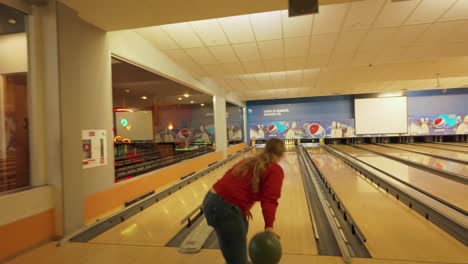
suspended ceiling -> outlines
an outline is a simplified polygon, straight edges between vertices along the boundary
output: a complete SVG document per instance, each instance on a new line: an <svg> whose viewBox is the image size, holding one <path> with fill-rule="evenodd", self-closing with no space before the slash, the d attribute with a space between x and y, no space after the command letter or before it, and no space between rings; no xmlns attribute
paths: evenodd
<svg viewBox="0 0 468 264"><path fill-rule="evenodd" d="M319 14L292 18L288 18L286 10L171 24L137 29L139 34L150 41L170 57L180 66L198 78L206 77L211 78L228 91L238 94L243 100L383 92L468 86L468 0L414 0L393 2L389 0L365 0L361 1L341 1L337 4L321 5ZM264 1L237 1L239 8L233 8L232 13L242 13L261 9L272 10L283 8L286 1L270 1L263 7ZM227 12L212 8L203 8L204 0L191 9L199 17L222 17ZM175 12L175 17L181 21L189 21L195 14L188 16ZM221 1L231 8L234 1L227 2ZM99 20L91 20L92 23L103 26ZM118 1L113 10L126 1Z"/></svg>

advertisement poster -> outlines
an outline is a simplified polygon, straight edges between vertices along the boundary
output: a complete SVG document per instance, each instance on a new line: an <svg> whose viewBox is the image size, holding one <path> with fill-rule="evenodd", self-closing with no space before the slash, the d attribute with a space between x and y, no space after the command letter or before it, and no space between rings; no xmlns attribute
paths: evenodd
<svg viewBox="0 0 468 264"><path fill-rule="evenodd" d="M82 168L85 169L105 165L107 165L107 158L106 135L106 130L82 130L82 149L83 153L82 162Z"/></svg>
<svg viewBox="0 0 468 264"><path fill-rule="evenodd" d="M251 139L268 139L274 137L284 139L321 138L332 138L353 137L355 136L354 129L354 119L343 119L341 120L319 121L278 121L254 123L249 123L249 135Z"/></svg>
<svg viewBox="0 0 468 264"><path fill-rule="evenodd" d="M464 134L468 134L468 114L441 114L439 115L413 116L409 118L409 130L411 135L445 135Z"/></svg>

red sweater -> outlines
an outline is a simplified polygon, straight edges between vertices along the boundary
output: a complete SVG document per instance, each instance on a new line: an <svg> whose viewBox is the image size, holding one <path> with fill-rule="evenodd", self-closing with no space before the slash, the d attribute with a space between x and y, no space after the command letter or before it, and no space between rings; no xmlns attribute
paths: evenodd
<svg viewBox="0 0 468 264"><path fill-rule="evenodd" d="M231 168L213 187L217 194L226 201L240 208L244 213L245 216L251 213L249 212L255 201L260 201L265 224L265 228L271 227L272 229L274 223L276 210L281 193L282 184L284 176L282 168L276 163L272 163L264 172L261 179L258 192L256 193L252 192L251 187L251 181L253 174L251 169L244 177L240 178L233 175Z"/></svg>

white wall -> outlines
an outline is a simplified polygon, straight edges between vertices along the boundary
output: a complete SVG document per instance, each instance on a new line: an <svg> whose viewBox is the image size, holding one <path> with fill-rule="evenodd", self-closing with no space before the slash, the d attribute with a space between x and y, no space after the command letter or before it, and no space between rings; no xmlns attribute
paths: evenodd
<svg viewBox="0 0 468 264"><path fill-rule="evenodd" d="M27 50L27 40L26 33L16 33L18 34L0 35L0 74L16 73L28 71Z"/></svg>
<svg viewBox="0 0 468 264"><path fill-rule="evenodd" d="M2 211L0 215L0 226L8 224L43 212L48 210L54 208L53 195L53 191L52 187L48 186L43 186L29 190L17 192L7 195L0 196L0 207Z"/></svg>

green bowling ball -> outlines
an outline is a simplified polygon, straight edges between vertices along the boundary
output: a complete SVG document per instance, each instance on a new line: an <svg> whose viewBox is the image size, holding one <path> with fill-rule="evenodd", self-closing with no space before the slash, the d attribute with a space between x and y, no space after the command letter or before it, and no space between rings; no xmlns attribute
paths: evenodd
<svg viewBox="0 0 468 264"><path fill-rule="evenodd" d="M255 235L251 240L249 244L249 255L251 260L253 264L276 264L280 261L282 254L282 249L280 241L276 238L274 234L270 232L262 232Z"/></svg>

